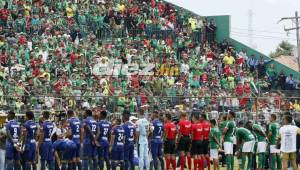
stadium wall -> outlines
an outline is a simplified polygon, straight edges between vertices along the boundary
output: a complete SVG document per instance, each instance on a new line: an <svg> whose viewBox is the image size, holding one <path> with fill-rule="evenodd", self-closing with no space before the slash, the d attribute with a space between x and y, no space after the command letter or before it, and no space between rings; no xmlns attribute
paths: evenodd
<svg viewBox="0 0 300 170"><path fill-rule="evenodd" d="M207 16L208 20L213 19L216 23L217 27L216 34L216 38L219 43L225 39L226 39L239 51L243 50L244 48L247 52L248 56L252 55L253 53L258 59L261 55L265 60L273 60L268 64L274 64L276 72L278 73L282 71L287 74L293 74L295 78L299 80L300 78L300 72L298 72L274 60L268 56L260 52L255 50L244 44L230 37L230 16L228 15L224 15L220 16Z"/></svg>

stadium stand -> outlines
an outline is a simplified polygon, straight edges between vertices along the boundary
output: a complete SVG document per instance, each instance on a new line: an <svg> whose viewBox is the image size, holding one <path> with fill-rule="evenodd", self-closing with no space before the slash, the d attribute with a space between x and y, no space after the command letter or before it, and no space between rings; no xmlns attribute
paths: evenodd
<svg viewBox="0 0 300 170"><path fill-rule="evenodd" d="M216 42L216 31L219 27L213 19L196 15L177 6L158 0L75 0L71 1L59 0L47 0L17 1L3 0L1 5L0 16L0 33L1 62L0 75L1 79L0 98L2 109L7 110L11 107L21 111L25 108L39 110L52 108L56 110L88 108L105 104L110 112L119 112L128 108L132 112L136 112L142 107L149 106L150 108L161 107L168 110L183 105L187 108L194 106L211 110L224 110L224 108L240 108L253 111L258 109L258 104L265 109L283 109L300 111L300 100L288 99L284 94L284 90L297 90L295 94L299 94L300 84L292 75L276 71L273 61L237 49L227 40Z"/></svg>

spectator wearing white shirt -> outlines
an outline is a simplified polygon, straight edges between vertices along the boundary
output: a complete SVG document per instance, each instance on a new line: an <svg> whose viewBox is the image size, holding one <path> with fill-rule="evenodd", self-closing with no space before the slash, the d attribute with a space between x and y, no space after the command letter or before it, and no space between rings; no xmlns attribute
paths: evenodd
<svg viewBox="0 0 300 170"><path fill-rule="evenodd" d="M241 50L243 51L240 51L239 56L241 56L246 62L248 59L248 58L247 54L245 50Z"/></svg>
<svg viewBox="0 0 300 170"><path fill-rule="evenodd" d="M43 47L41 53L40 51L40 55L42 55L42 57L43 63L47 63L48 58L49 54L46 48L47 47Z"/></svg>
<svg viewBox="0 0 300 170"><path fill-rule="evenodd" d="M46 95L44 101L46 107L49 109L53 107L55 103L55 100L53 96L52 97L52 93L48 93L47 97Z"/></svg>
<svg viewBox="0 0 300 170"><path fill-rule="evenodd" d="M181 65L180 68L180 72L186 74L190 73L189 72L189 68L190 70L189 65L185 60Z"/></svg>
<svg viewBox="0 0 300 170"><path fill-rule="evenodd" d="M283 120L283 124L285 124L279 129L279 133L281 141L281 145L280 150L282 153L282 159L283 165L282 170L287 170L288 168L288 163L290 160L293 170L297 170L296 155L296 144L297 134L300 134L300 128L296 127L298 126L293 125L293 118L289 115L285 115Z"/></svg>

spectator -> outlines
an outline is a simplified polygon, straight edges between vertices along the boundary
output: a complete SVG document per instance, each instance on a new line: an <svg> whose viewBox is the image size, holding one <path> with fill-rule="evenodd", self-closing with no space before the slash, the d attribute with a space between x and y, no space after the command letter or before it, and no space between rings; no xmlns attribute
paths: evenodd
<svg viewBox="0 0 300 170"><path fill-rule="evenodd" d="M266 72L266 63L264 59L263 59L261 55L260 59L259 59L257 64L258 76L260 78L264 77Z"/></svg>
<svg viewBox="0 0 300 170"><path fill-rule="evenodd" d="M248 67L250 68L250 72L254 72L255 68L256 69L258 63L256 58L255 60L255 56L253 55L251 55L247 62Z"/></svg>
<svg viewBox="0 0 300 170"><path fill-rule="evenodd" d="M286 81L286 89L289 90L294 90L295 88L295 81L293 77L293 74L290 74L286 79L285 83Z"/></svg>
<svg viewBox="0 0 300 170"><path fill-rule="evenodd" d="M226 65L230 65L229 66L234 64L235 60L233 57L233 55L232 57L230 53L228 53L226 54L225 55L223 59L223 61Z"/></svg>
<svg viewBox="0 0 300 170"><path fill-rule="evenodd" d="M113 112L124 109L129 106L130 112L138 112L142 106L148 104L152 107L156 103L161 103L167 107L172 108L179 103L189 106L195 103L201 106L217 107L224 106L224 108L239 107L237 99L220 99L225 96L239 95L253 97L251 91L257 91L257 85L263 90L281 88L286 89L286 78L284 73L276 75L274 66L266 66L267 62L255 59L254 55L248 54L243 50L237 52L227 39L218 44L212 35L217 30L215 22L195 15L164 2L140 3L143 1L131 1L127 3L114 1L103 0L101 1L71 1L66 3L61 1L46 1L42 3L35 1L19 2L15 1L1 9L0 19L7 17L7 23L0 27L1 66L0 70L2 97L2 103L10 103L13 107L22 106L38 108L67 106L79 109L83 106L96 107L100 104L106 104L109 111ZM53 103L53 98L60 98L63 104ZM245 62L250 69L249 74L244 66ZM18 98L8 99L8 96L18 95ZM245 101L248 105L252 111L252 105ZM205 96L198 100L198 96ZM266 74L269 79L264 79ZM209 108L208 112L214 108Z"/></svg>

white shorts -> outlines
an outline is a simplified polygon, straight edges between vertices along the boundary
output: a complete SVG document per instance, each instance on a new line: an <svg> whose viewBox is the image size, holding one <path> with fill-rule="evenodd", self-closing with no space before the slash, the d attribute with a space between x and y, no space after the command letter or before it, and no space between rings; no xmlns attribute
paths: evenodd
<svg viewBox="0 0 300 170"><path fill-rule="evenodd" d="M218 153L218 149L210 149L210 158L213 159L218 159L219 158Z"/></svg>
<svg viewBox="0 0 300 170"><path fill-rule="evenodd" d="M233 143L231 142L224 142L224 151L226 155L229 154L233 154Z"/></svg>
<svg viewBox="0 0 300 170"><path fill-rule="evenodd" d="M264 142L258 142L257 145L257 153L265 153L266 152L267 144L267 143L263 141Z"/></svg>
<svg viewBox="0 0 300 170"><path fill-rule="evenodd" d="M276 148L276 145L270 145L270 152L271 154L276 153L280 153L280 150Z"/></svg>
<svg viewBox="0 0 300 170"><path fill-rule="evenodd" d="M255 142L254 140L246 142L243 144L242 151L244 153L248 153L253 152L254 148Z"/></svg>

